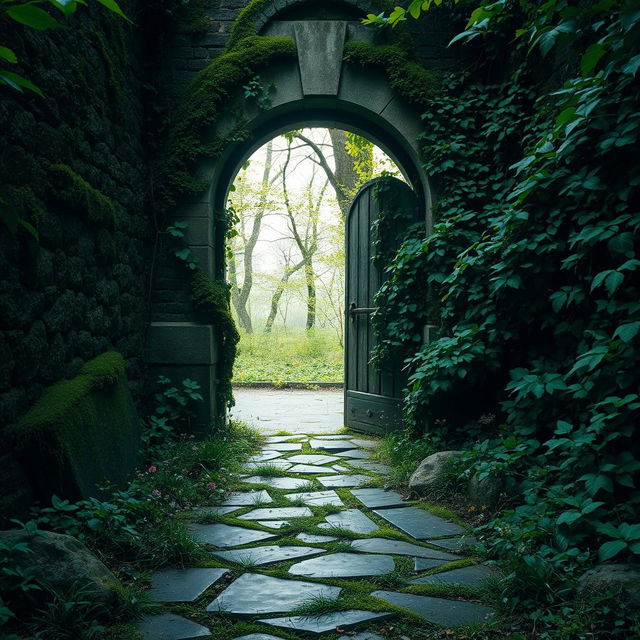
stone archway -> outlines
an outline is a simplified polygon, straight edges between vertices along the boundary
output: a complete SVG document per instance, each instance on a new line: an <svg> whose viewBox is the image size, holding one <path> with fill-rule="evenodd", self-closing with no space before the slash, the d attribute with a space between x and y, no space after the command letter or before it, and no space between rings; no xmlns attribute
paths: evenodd
<svg viewBox="0 0 640 640"><path fill-rule="evenodd" d="M363 135L381 147L394 159L417 194L423 208L427 229L431 227L429 183L421 167L417 137L422 128L420 114L391 85L385 74L375 68L366 68L344 61L344 47L351 42L374 44L378 34L340 12L344 7L372 11L371 2L354 1L333 3L322 11L305 0L277 0L251 17L259 35L292 38L296 45L298 59L278 62L259 74L268 106L240 99L241 114L231 108L208 130L203 143L204 147L228 136L242 121L243 139L229 140L218 157L204 157L195 167L195 177L211 185L198 196L181 203L174 217L189 223L185 239L202 270L211 278L221 280L225 273L224 228L220 223L230 185L245 158L270 138L289 130L313 125L347 129ZM187 281L169 264L165 264L155 278L153 295L160 293L160 310L154 310L148 336L148 362L159 373L176 380L188 377L200 383L206 402L196 420L195 431L207 431L211 415L220 415L225 411L215 399L219 364L217 328L202 318L189 302ZM165 306L182 304L178 314L162 313L162 300Z"/></svg>

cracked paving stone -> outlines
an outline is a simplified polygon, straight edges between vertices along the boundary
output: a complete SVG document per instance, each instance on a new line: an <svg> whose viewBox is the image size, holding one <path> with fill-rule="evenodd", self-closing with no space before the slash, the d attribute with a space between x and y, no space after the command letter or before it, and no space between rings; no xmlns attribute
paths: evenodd
<svg viewBox="0 0 640 640"><path fill-rule="evenodd" d="M333 456L318 454L302 454L298 455L290 456L287 460L294 463L299 464L322 465L330 463L339 460L338 456Z"/></svg>
<svg viewBox="0 0 640 640"><path fill-rule="evenodd" d="M481 587L487 580L501 575L496 569L482 565L473 565L466 567L458 568L427 576L424 576L411 580L411 584L423 584L441 586L461 586L473 588Z"/></svg>
<svg viewBox="0 0 640 640"><path fill-rule="evenodd" d="M334 541L338 539L336 536L331 536L317 535L301 532L295 537L302 542L321 544L321 543Z"/></svg>
<svg viewBox="0 0 640 640"><path fill-rule="evenodd" d="M181 616L168 613L146 616L137 624L137 629L142 635L142 640L192 640L198 638L211 637L211 632L205 627Z"/></svg>
<svg viewBox="0 0 640 640"><path fill-rule="evenodd" d="M470 536L457 536L459 537L430 540L426 540L430 544L452 550L459 550L464 551L466 547L469 547L478 544L477 538Z"/></svg>
<svg viewBox="0 0 640 640"><path fill-rule="evenodd" d="M242 506L209 506L207 507L198 507L192 510L192 513L197 516L210 515L224 515L242 509Z"/></svg>
<svg viewBox="0 0 640 640"><path fill-rule="evenodd" d="M240 491L231 493L223 503L223 506L252 506L256 504L266 504L274 502L266 490L258 490L256 491Z"/></svg>
<svg viewBox="0 0 640 640"><path fill-rule="evenodd" d="M286 629L291 629L296 631L319 635L341 629L348 629L359 624L375 620L379 621L391 617L396 614L386 612L378 613L360 610L347 610L316 616L298 616L267 619L260 619L259 622Z"/></svg>
<svg viewBox="0 0 640 640"><path fill-rule="evenodd" d="M312 511L307 507L278 507L274 508L263 508L255 509L239 516L238 519L247 520L271 520L292 518L309 517L313 516Z"/></svg>
<svg viewBox="0 0 640 640"><path fill-rule="evenodd" d="M459 560L460 556L449 553L428 548L403 541L384 538L368 538L364 539L353 540L351 544L354 550L369 553L379 553L410 556L436 559L450 562L454 560Z"/></svg>
<svg viewBox="0 0 640 640"><path fill-rule="evenodd" d="M346 463L350 465L350 466L380 474L384 475L388 475L391 471L391 467L387 465L380 463L372 462L365 460L350 460Z"/></svg>
<svg viewBox="0 0 640 640"><path fill-rule="evenodd" d="M255 521L262 526L273 529L280 529L288 526L291 524L290 521L282 520L259 520Z"/></svg>
<svg viewBox="0 0 640 640"><path fill-rule="evenodd" d="M285 496L289 501L303 500L306 505L313 506L334 506L343 507L344 504L336 492L332 490L326 490L328 491L305 492L285 494Z"/></svg>
<svg viewBox="0 0 640 640"><path fill-rule="evenodd" d="M228 569L214 568L190 568L186 569L167 569L153 574L151 578L151 588L147 593L153 600L161 602L191 602L195 600L208 588L229 571Z"/></svg>
<svg viewBox="0 0 640 640"><path fill-rule="evenodd" d="M249 463L256 463L269 461L278 458L283 454L277 451L265 451L259 454L251 456L248 460Z"/></svg>
<svg viewBox="0 0 640 640"><path fill-rule="evenodd" d="M315 578L327 578L372 576L385 575L395 570L395 562L391 556L379 555L372 555L353 553L335 553L316 558L308 559L295 564L290 567L288 572L293 575Z"/></svg>
<svg viewBox="0 0 640 640"><path fill-rule="evenodd" d="M242 469L253 472L267 466L275 468L279 470L285 471L289 470L292 465L285 460L272 460L267 462L257 463L247 462L242 465Z"/></svg>
<svg viewBox="0 0 640 640"><path fill-rule="evenodd" d="M271 577L259 574L245 573L229 586L213 601L207 607L207 611L218 612L241 617L246 616L283 613L288 613L302 604L318 598L337 599L342 588L317 583Z"/></svg>
<svg viewBox="0 0 640 640"><path fill-rule="evenodd" d="M302 443L296 442L284 442L282 443L266 443L263 448L263 451L270 450L278 451L279 452L298 451L302 449Z"/></svg>
<svg viewBox="0 0 640 640"><path fill-rule="evenodd" d="M317 450L321 450L335 452L341 452L351 450L353 450L354 447L351 441L333 440L323 440L314 438L309 441L311 448Z"/></svg>
<svg viewBox="0 0 640 640"><path fill-rule="evenodd" d="M374 591L370 596L379 598L397 606L407 609L423 617L431 623L445 627L451 627L475 624L486 622L494 615L494 611L488 607L469 602L457 601L439 598L387 591Z"/></svg>
<svg viewBox="0 0 640 640"><path fill-rule="evenodd" d="M358 509L347 509L338 513L328 515L325 519L324 523L318 524L319 528L330 530L334 528L346 529L355 533L368 534L378 529L378 525Z"/></svg>
<svg viewBox="0 0 640 640"><path fill-rule="evenodd" d="M372 456L369 452L358 449L349 450L337 453L337 455L344 458L357 459L368 459Z"/></svg>
<svg viewBox="0 0 640 640"><path fill-rule="evenodd" d="M333 469L325 467L314 465L308 465L298 464L288 469L288 473L309 474L329 474L334 473Z"/></svg>
<svg viewBox="0 0 640 640"><path fill-rule="evenodd" d="M355 438L351 440L356 446L367 448L375 448L381 445L379 441L368 440Z"/></svg>
<svg viewBox="0 0 640 640"><path fill-rule="evenodd" d="M466 532L463 528L452 522L429 513L420 508L408 506L408 507L389 509L374 510L375 513L409 535L417 539L424 539L436 536L454 535Z"/></svg>
<svg viewBox="0 0 640 640"><path fill-rule="evenodd" d="M372 478L368 476L357 474L351 475L337 475L318 478L320 483L327 487L357 487L370 482Z"/></svg>
<svg viewBox="0 0 640 640"><path fill-rule="evenodd" d="M367 488L363 489L352 489L351 492L364 506L371 508L384 508L402 506L406 504L403 500L401 495L396 492L373 488Z"/></svg>
<svg viewBox="0 0 640 640"><path fill-rule="evenodd" d="M191 524L187 527L194 535L196 540L219 547L231 547L269 539L276 537L276 535L262 531L235 526L217 523L218 524Z"/></svg>
<svg viewBox="0 0 640 640"><path fill-rule="evenodd" d="M290 490L297 489L308 484L309 480L298 478L283 477L261 476L253 476L243 479L243 482L250 484L265 484L276 489L285 489L283 490L292 489Z"/></svg>
<svg viewBox="0 0 640 640"><path fill-rule="evenodd" d="M214 555L224 560L240 564L251 563L255 565L260 565L283 561L311 555L316 555L325 552L325 549L315 548L303 546L274 546L265 546L217 552Z"/></svg>

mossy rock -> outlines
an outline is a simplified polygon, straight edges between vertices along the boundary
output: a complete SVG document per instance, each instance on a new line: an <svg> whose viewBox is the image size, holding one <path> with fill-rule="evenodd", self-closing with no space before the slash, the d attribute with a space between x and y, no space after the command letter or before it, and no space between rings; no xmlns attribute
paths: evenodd
<svg viewBox="0 0 640 640"><path fill-rule="evenodd" d="M34 492L42 501L48 501L52 494L56 494L72 499L103 495L102 487L107 483L123 487L131 476L138 461L138 451L140 444L140 426L126 381L124 360L119 353L107 352L86 363L76 377L58 382L47 389L29 412L18 421L15 430L16 449L33 485Z"/></svg>

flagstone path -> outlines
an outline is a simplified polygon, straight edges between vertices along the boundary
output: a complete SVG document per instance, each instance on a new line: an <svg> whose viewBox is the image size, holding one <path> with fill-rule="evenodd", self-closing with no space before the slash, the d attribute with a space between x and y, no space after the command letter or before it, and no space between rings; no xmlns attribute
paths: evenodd
<svg viewBox="0 0 640 640"><path fill-rule="evenodd" d="M462 553L464 545L475 541L461 525L430 513L383 486L388 466L369 460L378 442L345 434L323 436L273 436L244 468L251 474L238 477L240 490L230 493L222 504L194 510L189 528L193 536L209 548L209 557L198 567L162 570L152 576L149 597L163 604L165 612L144 617L138 628L144 640L185 640L215 636L216 640L282 640L282 632L288 637L316 637L331 640L383 640L378 632L389 617L406 618L409 611L436 628L488 623L495 614L490 608L477 602L477 590L486 580L500 578L496 570ZM371 585L367 593L354 600L353 584L357 581L359 595L363 585ZM338 458L347 472L337 474L333 464Z"/></svg>

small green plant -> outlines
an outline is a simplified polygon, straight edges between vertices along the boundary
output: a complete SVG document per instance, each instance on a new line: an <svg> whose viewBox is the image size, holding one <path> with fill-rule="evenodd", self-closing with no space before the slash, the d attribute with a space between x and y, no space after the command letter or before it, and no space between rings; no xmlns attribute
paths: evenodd
<svg viewBox="0 0 640 640"><path fill-rule="evenodd" d="M267 110L271 105L271 94L276 86L272 83L265 87L259 75L255 75L252 79L247 82L243 87L245 99L254 99L260 110Z"/></svg>

